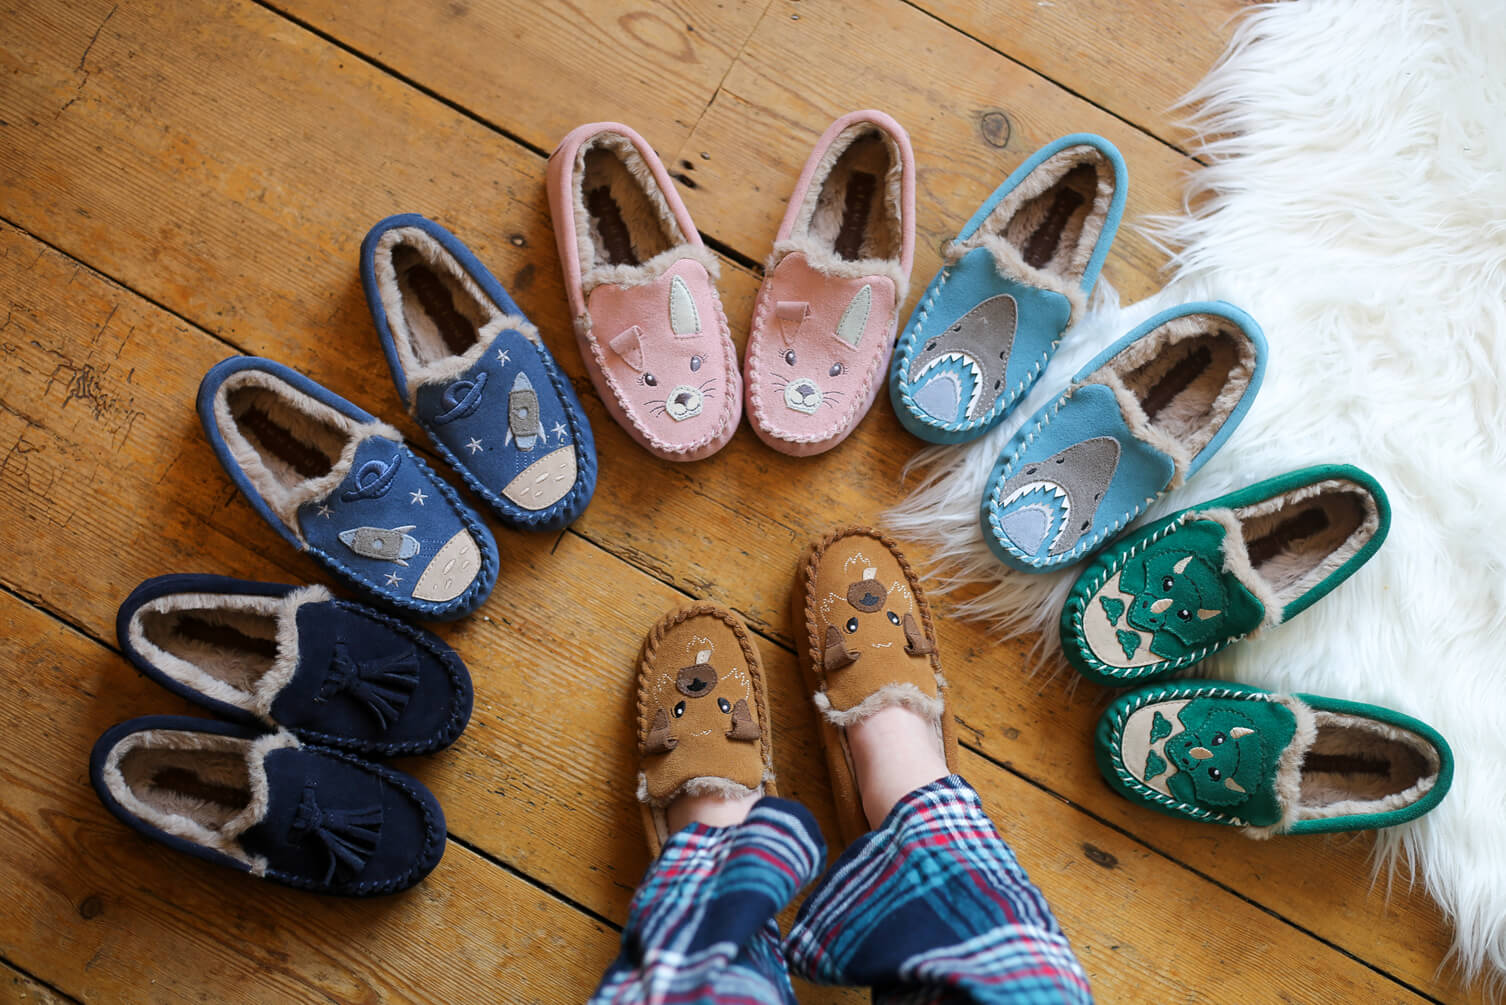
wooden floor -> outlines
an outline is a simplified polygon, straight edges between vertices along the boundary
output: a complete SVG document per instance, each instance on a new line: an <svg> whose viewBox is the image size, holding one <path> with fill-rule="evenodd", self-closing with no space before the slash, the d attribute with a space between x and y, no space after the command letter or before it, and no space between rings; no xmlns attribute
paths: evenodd
<svg viewBox="0 0 1506 1005"><path fill-rule="evenodd" d="M780 784L835 833L811 712L799 686L786 607L797 552L835 522L871 521L905 494L899 470L915 447L883 397L854 436L832 453L800 461L769 451L745 427L716 458L682 467L650 459L603 412L573 347L543 189L544 158L567 129L587 120L621 119L645 134L667 162L697 223L724 259L722 294L739 344L784 201L815 138L834 116L860 106L887 109L912 132L919 167L916 292L938 266L938 249L1005 174L1044 141L1080 129L1111 137L1130 163L1129 217L1176 210L1191 158L1168 105L1208 69L1230 35L1237 0L936 0L735 2L471 0L354 4L338 0L43 0L0 4L0 877L0 1000L582 1000L613 953L633 889L648 861L631 789L630 668L644 631L665 608L692 596L732 605L757 629L771 683ZM87 750L106 726L131 715L192 710L139 677L119 655L112 623L118 603L141 578L181 570L294 582L323 578L256 517L220 472L191 407L201 374L232 352L272 356L424 439L400 411L358 287L356 249L370 224L394 211L421 211L450 227L487 262L536 322L584 398L600 449L601 482L589 511L562 535L498 534L506 558L500 583L480 615L441 630L470 663L478 694L472 726L451 751L405 764L440 795L452 832L444 862L416 891L375 902L342 902L293 893L181 857L130 833L102 810L87 783ZM941 646L963 739L962 768L1052 904L1104 1001L1402 1001L1465 998L1441 968L1448 929L1421 892L1371 885L1368 837L1248 839L1150 814L1112 795L1095 772L1089 738L1104 693L1026 677L1023 640L944 622ZM1163 256L1126 227L1104 273L1128 300L1155 289ZM863 1001L857 993L799 987L803 1001Z"/></svg>

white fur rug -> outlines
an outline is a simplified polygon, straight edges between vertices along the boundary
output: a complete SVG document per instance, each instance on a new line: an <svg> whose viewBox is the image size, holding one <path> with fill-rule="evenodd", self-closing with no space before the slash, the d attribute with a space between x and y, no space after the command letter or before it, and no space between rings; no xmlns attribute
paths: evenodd
<svg viewBox="0 0 1506 1005"><path fill-rule="evenodd" d="M957 609L1009 633L1043 632L1043 663L1060 665L1055 622L1073 573L1037 577L1008 571L992 558L980 538L977 507L989 468L1016 426L1061 389L1079 365L1142 318L1170 304L1212 295L1245 307L1264 325L1271 347L1267 380L1244 425L1200 474L1156 508L1158 515L1304 464L1347 460L1372 472L1387 489L1395 511L1390 539L1357 577L1291 623L1229 651L1205 671L1228 679L1390 705L1434 723L1450 741L1458 762L1453 792L1433 815L1380 837L1377 866L1413 865L1456 926L1455 960L1466 979L1499 984L1506 972L1506 667L1506 353L1506 15L1499 0L1300 0L1259 7L1246 14L1224 58L1188 98L1206 167L1191 177L1187 215L1150 223L1173 252L1173 285L1151 300L1121 310L1110 290L1070 334L1037 390L1004 427L969 447L927 449L913 463L921 485L889 518L896 532L931 546Z"/></svg>

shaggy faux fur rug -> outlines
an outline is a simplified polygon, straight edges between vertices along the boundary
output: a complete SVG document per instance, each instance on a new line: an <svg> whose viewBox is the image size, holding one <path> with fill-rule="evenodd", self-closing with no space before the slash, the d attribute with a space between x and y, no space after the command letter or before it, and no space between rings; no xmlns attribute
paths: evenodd
<svg viewBox="0 0 1506 1005"><path fill-rule="evenodd" d="M1454 789L1436 813L1380 836L1377 867L1414 866L1455 925L1454 959L1467 979L1499 984L1506 973L1506 803L1499 774L1506 762L1506 396L1506 24L1498 0L1301 0L1259 7L1246 14L1224 58L1187 99L1206 166L1190 179L1186 215L1150 223L1172 253L1172 286L1151 300L1120 310L1110 291L1072 332L1042 382L1004 427L970 447L929 449L916 457L920 486L889 519L896 532L930 545L957 608L1006 632L1042 632L1042 664L1060 666L1055 621L1073 572L1040 577L1008 571L991 557L978 532L978 505L987 473L1000 449L1022 420L1055 395L1083 362L1138 321L1167 305L1211 295L1245 307L1264 325L1271 347L1266 384L1241 429L1207 467L1152 512L1158 515L1308 463L1346 460L1371 471L1388 490L1395 516L1389 541L1357 577L1293 622L1231 649L1203 672L1266 686L1381 703L1431 721L1449 738L1458 759Z"/></svg>

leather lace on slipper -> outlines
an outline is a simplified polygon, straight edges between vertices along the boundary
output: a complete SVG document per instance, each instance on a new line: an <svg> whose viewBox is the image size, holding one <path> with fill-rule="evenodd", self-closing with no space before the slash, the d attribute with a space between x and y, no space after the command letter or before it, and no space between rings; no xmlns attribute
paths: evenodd
<svg viewBox="0 0 1506 1005"><path fill-rule="evenodd" d="M1119 697L1105 712L1097 729L1096 756L1103 775L1113 788L1132 801L1176 817L1242 827L1251 837L1361 830L1393 826L1426 814L1443 799L1453 780L1453 758L1449 746L1432 727L1400 712L1374 705L1308 695L1285 696L1248 686L1216 681L1183 680L1144 688Z"/></svg>
<svg viewBox="0 0 1506 1005"><path fill-rule="evenodd" d="M1271 628L1299 614L1356 572L1379 549L1389 529L1390 511L1385 493L1369 474L1347 465L1322 465L1290 472L1196 505L1152 524L1113 544L1085 569L1071 589L1061 615L1062 650L1069 663L1087 678L1111 686L1128 686L1185 668L1262 628Z"/></svg>

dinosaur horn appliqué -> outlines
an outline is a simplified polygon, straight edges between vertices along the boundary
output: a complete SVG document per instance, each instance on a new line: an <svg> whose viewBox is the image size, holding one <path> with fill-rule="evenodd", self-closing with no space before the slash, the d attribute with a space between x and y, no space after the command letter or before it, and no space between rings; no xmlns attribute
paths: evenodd
<svg viewBox="0 0 1506 1005"><path fill-rule="evenodd" d="M670 322L672 331L676 337L689 337L699 335L702 330L699 314L687 284L681 276L673 276L671 283L669 305Z"/></svg>
<svg viewBox="0 0 1506 1005"><path fill-rule="evenodd" d="M854 296L844 311L835 329L835 337L856 349L861 340L868 321L872 304L872 292L870 284L865 284Z"/></svg>

